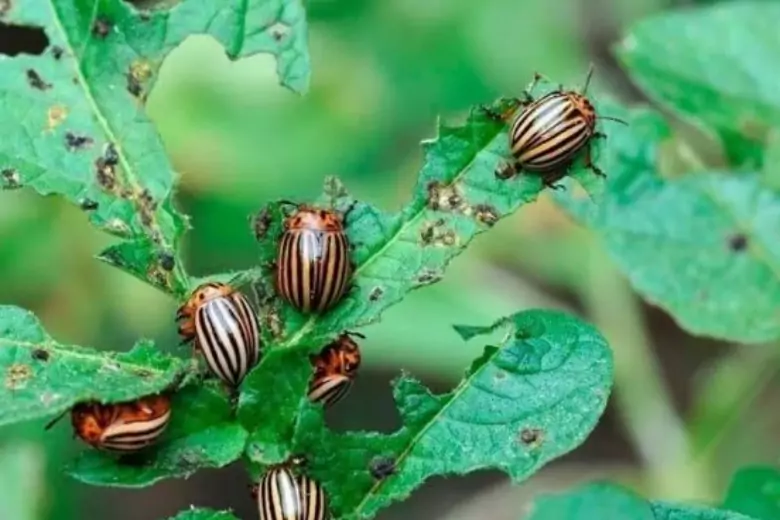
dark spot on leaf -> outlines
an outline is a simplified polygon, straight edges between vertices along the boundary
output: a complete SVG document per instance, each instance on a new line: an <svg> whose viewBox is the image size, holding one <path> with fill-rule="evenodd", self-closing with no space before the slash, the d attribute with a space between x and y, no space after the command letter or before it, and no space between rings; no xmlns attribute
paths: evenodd
<svg viewBox="0 0 780 520"><path fill-rule="evenodd" d="M520 434L520 439L523 444L528 445L535 445L537 446L543 442L544 438L544 431L539 428L524 428Z"/></svg>
<svg viewBox="0 0 780 520"><path fill-rule="evenodd" d="M271 36L277 42L279 42L289 33L290 27L280 22L278 22L269 28Z"/></svg>
<svg viewBox="0 0 780 520"><path fill-rule="evenodd" d="M143 85L152 76L152 68L150 62L144 59L138 59L131 63L126 74L126 87L128 92L135 97L145 101L145 95L143 95Z"/></svg>
<svg viewBox="0 0 780 520"><path fill-rule="evenodd" d="M110 32L114 24L107 18L103 16L98 16L95 20L92 27L92 34L101 39L105 38Z"/></svg>
<svg viewBox="0 0 780 520"><path fill-rule="evenodd" d="M378 456L372 459L369 463L369 470L373 478L377 480L385 479L395 473L396 469L396 463L394 457Z"/></svg>
<svg viewBox="0 0 780 520"><path fill-rule="evenodd" d="M428 246L432 245L445 246L454 246L457 242L457 236L453 230L447 229L441 229L445 222L442 218L432 223L428 222L423 225L419 235L423 246Z"/></svg>
<svg viewBox="0 0 780 520"><path fill-rule="evenodd" d="M265 207L258 212L252 219L252 227L256 241L261 241L266 235L270 227L271 221L270 211L268 207Z"/></svg>
<svg viewBox="0 0 780 520"><path fill-rule="evenodd" d="M158 204L153 198L149 190L145 188L140 194L138 198L138 202L140 213L141 222L144 227L151 227L154 221L154 213L156 212Z"/></svg>
<svg viewBox="0 0 780 520"><path fill-rule="evenodd" d="M53 56L55 60L60 60L64 53L64 49L63 51L62 47L56 45L52 47L51 51Z"/></svg>
<svg viewBox="0 0 780 520"><path fill-rule="evenodd" d="M741 233L737 233L729 237L728 242L729 247L732 251L737 252L742 252L747 248L748 244L748 240L747 236Z"/></svg>
<svg viewBox="0 0 780 520"><path fill-rule="evenodd" d="M96 210L99 206L97 202L86 197L80 200L79 205L82 210L89 211Z"/></svg>
<svg viewBox="0 0 780 520"><path fill-rule="evenodd" d="M501 370L498 370L495 375L494 378L495 380L500 381L505 379L507 375L505 371Z"/></svg>
<svg viewBox="0 0 780 520"><path fill-rule="evenodd" d="M45 362L49 360L50 356L49 352L42 348L37 348L32 351L32 358L35 360Z"/></svg>
<svg viewBox="0 0 780 520"><path fill-rule="evenodd" d="M52 87L52 85L43 80L43 78L33 69L27 69L26 74L29 85L32 87L39 90L44 91Z"/></svg>
<svg viewBox="0 0 780 520"><path fill-rule="evenodd" d="M99 185L108 191L113 192L116 187L117 182L116 173L116 169L119 159L116 149L113 144L109 143L106 147L102 156L95 161L96 173L96 178Z"/></svg>
<svg viewBox="0 0 780 520"><path fill-rule="evenodd" d="M498 221L499 217L498 213L494 207L490 205L486 204L478 204L473 207L475 218L480 222L486 225L490 226L494 225Z"/></svg>
<svg viewBox="0 0 780 520"><path fill-rule="evenodd" d="M169 286L169 282L167 272L153 265L147 270L147 279L155 285L164 289L167 289Z"/></svg>
<svg viewBox="0 0 780 520"><path fill-rule="evenodd" d="M9 366L6 371L5 385L8 389L13 390L25 385L28 380L32 377L32 371L29 365L16 363Z"/></svg>
<svg viewBox="0 0 780 520"><path fill-rule="evenodd" d="M433 210L448 211L456 211L464 209L465 203L462 195L459 190L457 185L449 186L439 181L433 181L428 184L427 189L428 193L427 200L428 207Z"/></svg>
<svg viewBox="0 0 780 520"><path fill-rule="evenodd" d="M442 279L442 273L431 270L424 270L417 276L416 281L419 286L432 284Z"/></svg>
<svg viewBox="0 0 780 520"><path fill-rule="evenodd" d="M2 188L6 190L16 189L21 188L21 181L19 173L15 169L9 168L5 168L0 173L0 178L2 181Z"/></svg>
<svg viewBox="0 0 780 520"><path fill-rule="evenodd" d="M14 57L21 54L36 55L41 55L49 45L49 40L43 28L35 26L29 26L8 24L0 22L0 54ZM0 0L0 17L4 16L3 8L10 9L10 2L7 0Z"/></svg>
<svg viewBox="0 0 780 520"><path fill-rule="evenodd" d="M148 378L152 376L153 374L150 370L142 368L134 370L134 374L142 378Z"/></svg>
<svg viewBox="0 0 780 520"><path fill-rule="evenodd" d="M159 254L159 259L160 265L164 270L169 272L173 270L175 266L175 259L173 255L169 252L163 252Z"/></svg>
<svg viewBox="0 0 780 520"><path fill-rule="evenodd" d="M68 131L70 132L66 132L65 137L66 146L69 151L80 150L85 148L89 146L94 142L92 138L88 136L73 134L75 133Z"/></svg>
<svg viewBox="0 0 780 520"><path fill-rule="evenodd" d="M132 188L128 187L125 187L120 190L119 197L125 199L131 199L133 196L133 192Z"/></svg>
<svg viewBox="0 0 780 520"><path fill-rule="evenodd" d="M369 299L372 303L380 299L384 292L384 291L381 287L377 286L378 287L374 287L369 295Z"/></svg>

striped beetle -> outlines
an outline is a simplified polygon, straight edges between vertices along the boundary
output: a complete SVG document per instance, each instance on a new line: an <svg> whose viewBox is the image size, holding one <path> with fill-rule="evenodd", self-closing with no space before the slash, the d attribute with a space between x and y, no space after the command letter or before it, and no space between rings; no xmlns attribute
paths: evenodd
<svg viewBox="0 0 780 520"><path fill-rule="evenodd" d="M361 362L361 354L358 345L350 336L355 336L365 339L364 335L354 332L345 332L334 341L324 347L320 353L309 357L315 369L314 374L309 384L308 397L313 403L322 402L325 407L331 406L342 399L349 391L356 376Z"/></svg>
<svg viewBox="0 0 780 520"><path fill-rule="evenodd" d="M591 155L592 139L607 138L603 133L596 131L596 119L607 119L627 124L620 119L597 115L595 108L585 95L594 71L590 66L582 91L565 90L563 86L537 99L533 98L532 91L543 76L535 74L533 81L526 89L522 100L516 100L522 109L512 122L509 134L510 147L514 164L505 164L496 171L496 177L507 179L522 171L540 175L545 186L554 189L563 188L555 183L564 177L580 152L585 149L585 165L598 176L607 177L593 162ZM497 114L488 109L490 115L504 120L505 114Z"/></svg>
<svg viewBox="0 0 780 520"><path fill-rule="evenodd" d="M261 357L258 319L255 311L246 296L228 284L216 282L207 282L197 287L186 302L177 311L176 320L181 322L177 331L184 337L183 344L194 340L196 349L202 352L210 370L224 382L233 388L238 387L246 375L257 363Z"/></svg>
<svg viewBox="0 0 780 520"><path fill-rule="evenodd" d="M164 395L151 395L133 401L109 404L102 404L96 401L91 401L77 404L70 410L72 426L75 434L86 443L98 449L120 453L130 453L137 452L156 442L166 429L171 415L170 399ZM65 414L61 414L47 425L46 429L50 428Z"/></svg>
<svg viewBox="0 0 780 520"><path fill-rule="evenodd" d="M325 520L330 518L327 495L322 487L314 480L307 476L295 472L294 467L303 463L296 458L291 461L271 467L263 476L257 485L253 487L252 494L257 502L260 520Z"/></svg>
<svg viewBox="0 0 780 520"><path fill-rule="evenodd" d="M342 214L332 210L321 209L305 204L298 204L288 201L279 201L283 204L295 206L295 212L284 219L284 229L279 243L276 262L276 290L289 303L303 313L323 313L339 302L349 289L354 269L350 257L350 245L345 229L345 221L354 204Z"/></svg>

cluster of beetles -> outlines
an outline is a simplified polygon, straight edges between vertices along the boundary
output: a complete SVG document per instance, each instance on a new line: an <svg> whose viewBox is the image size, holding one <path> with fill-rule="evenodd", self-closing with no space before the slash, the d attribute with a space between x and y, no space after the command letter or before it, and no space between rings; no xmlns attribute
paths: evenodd
<svg viewBox="0 0 780 520"><path fill-rule="evenodd" d="M585 165L600 177L605 174L592 163L590 149L593 139L605 137L596 128L596 119L617 119L599 116L585 94L592 72L592 66L581 92L561 87L535 100L531 93L541 77L538 73L520 98L512 99L512 109L501 112L482 106L485 115L509 125L509 147L512 159L498 168L494 174L503 182L523 172L540 177L544 186L558 190L556 182L564 177L581 151L585 156ZM285 217L282 235L278 242L275 272L275 286L277 295L304 314L323 314L342 299L350 287L353 270L345 222L348 210L342 213L309 205L293 205L293 212ZM246 296L226 283L208 282L196 288L177 312L178 331L184 341L193 343L195 351L201 354L210 372L231 388L237 388L262 355L257 312ZM78 404L71 409L71 421L76 435L94 448L122 454L137 452L155 443L166 429L171 416L170 399L162 394L144 397L132 402L108 404L92 402ZM261 520L324 520L330 517L327 494L316 481L304 474L302 457L295 457L268 470L253 489ZM311 358L313 369L308 391L309 400L331 407L348 393L362 360L355 338L363 335L345 332Z"/></svg>

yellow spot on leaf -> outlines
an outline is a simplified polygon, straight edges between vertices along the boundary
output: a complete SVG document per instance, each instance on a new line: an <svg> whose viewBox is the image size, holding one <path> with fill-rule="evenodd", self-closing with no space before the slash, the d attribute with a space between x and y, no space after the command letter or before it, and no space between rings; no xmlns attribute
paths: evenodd
<svg viewBox="0 0 780 520"><path fill-rule="evenodd" d="M8 389L14 390L19 388L25 386L27 381L32 377L32 371L29 365L22 364L12 364L7 368L6 375L5 384Z"/></svg>
<svg viewBox="0 0 780 520"><path fill-rule="evenodd" d="M65 120L67 116L67 107L60 105L55 105L50 107L48 111L48 118L46 131L51 132Z"/></svg>

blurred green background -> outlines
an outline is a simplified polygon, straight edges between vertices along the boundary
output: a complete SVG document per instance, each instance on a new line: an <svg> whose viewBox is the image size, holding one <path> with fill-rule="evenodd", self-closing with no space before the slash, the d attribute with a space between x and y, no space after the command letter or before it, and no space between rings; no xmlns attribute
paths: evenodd
<svg viewBox="0 0 780 520"><path fill-rule="evenodd" d="M212 39L195 36L169 56L147 107L182 178L177 199L196 227L185 239L189 272L198 275L251 266L256 255L248 217L271 198L313 198L320 190L324 175L338 174L354 194L387 210L397 209L407 198L422 160L419 140L434 137L436 118L459 119L472 105L521 91L536 70L569 85L580 85L591 60L598 67L593 89L631 103L642 98L613 61L608 49L631 22L649 14L694 3L669 0L340 0L308 1L313 77L311 92L302 98L278 86L272 57L259 56L232 63ZM379 519L518 519L534 494L606 476L652 497L711 500L720 495L733 469L747 462L774 460L778 425L767 412L778 393L776 372L778 348L747 348L694 338L683 333L669 316L640 302L604 255L597 238L575 225L544 196L479 239L453 263L444 282L416 292L385 314L382 322L365 330L364 363L356 389L330 414L334 428L393 428L398 424L387 383L404 368L440 391L451 387L482 347L461 342L450 327L455 323L485 324L505 314L530 307L555 307L578 313L597 324L613 343L617 366L616 388L606 416L584 446L552 464L522 486L510 488L505 476L487 471L464 478L433 479L408 501L380 513ZM125 350L140 336L150 337L178 353L173 300L91 257L112 240L90 228L82 212L55 198L42 198L25 191L0 193L0 302L26 307L38 314L51 334L66 342ZM66 420L46 433L41 422L0 430L0 500L8 520L78 519L159 520L191 505L233 508L240 518L257 518L241 465L141 490L112 490L79 485L62 474L62 465L82 446L72 439Z"/></svg>

